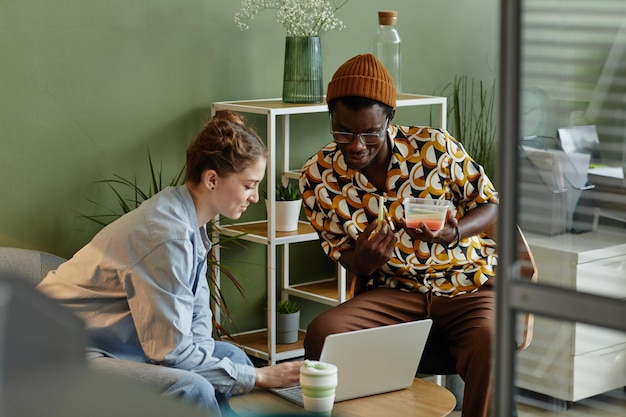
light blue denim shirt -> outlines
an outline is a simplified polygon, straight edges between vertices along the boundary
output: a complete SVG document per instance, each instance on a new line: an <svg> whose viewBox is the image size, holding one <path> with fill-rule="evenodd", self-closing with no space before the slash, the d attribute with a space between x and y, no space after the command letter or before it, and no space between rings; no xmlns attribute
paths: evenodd
<svg viewBox="0 0 626 417"><path fill-rule="evenodd" d="M104 353L109 356L140 362L147 362L192 371L206 377L219 392L237 394L250 391L255 383L254 367L231 362L228 358L219 359L212 356L215 342L212 336L212 314L210 308L210 295L206 277L208 252L211 246L205 227L199 227L194 204L188 189L184 186L167 188L103 229L90 242L56 270L49 273L38 287L45 294L57 300L85 320L89 341L89 349Z"/></svg>

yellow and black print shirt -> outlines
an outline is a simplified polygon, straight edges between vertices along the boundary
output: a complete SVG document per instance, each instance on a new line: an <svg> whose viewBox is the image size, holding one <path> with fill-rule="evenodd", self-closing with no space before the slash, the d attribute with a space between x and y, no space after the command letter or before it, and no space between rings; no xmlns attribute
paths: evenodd
<svg viewBox="0 0 626 417"><path fill-rule="evenodd" d="M498 203L497 192L481 166L468 155L461 144L445 131L426 127L391 125L388 130L392 153L386 180L386 190L377 190L361 172L347 168L342 154L333 142L327 145L307 161L301 170L300 185L303 194L305 214L319 235L324 253L338 262L343 251L352 247L358 236L377 216L380 195L386 196L385 207L395 224L397 241L393 254L387 263L380 267L368 285L397 288L401 290L427 292L450 297L474 291L494 275L497 262L496 245L492 237L481 235L462 239L459 245L450 251L440 244L412 240L398 222L403 216L402 200L407 197L426 197L451 200L456 208L454 216L460 218L469 210L481 204Z"/></svg>

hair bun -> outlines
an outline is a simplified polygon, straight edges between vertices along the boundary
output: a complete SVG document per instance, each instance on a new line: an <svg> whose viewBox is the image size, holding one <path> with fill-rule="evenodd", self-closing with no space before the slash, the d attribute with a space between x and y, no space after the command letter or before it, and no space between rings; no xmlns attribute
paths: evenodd
<svg viewBox="0 0 626 417"><path fill-rule="evenodd" d="M242 172L248 167L263 159L267 159L267 150L263 142L253 129L244 126L244 116L236 112L228 110L218 110L209 119L205 126L187 150L187 156L185 180L197 184L201 182L203 173L207 170L215 170L220 177L226 177L234 173Z"/></svg>
<svg viewBox="0 0 626 417"><path fill-rule="evenodd" d="M213 121L218 122L230 122L240 126L245 126L245 122L243 117L241 114L228 110L218 110L213 117L207 124L207 125Z"/></svg>

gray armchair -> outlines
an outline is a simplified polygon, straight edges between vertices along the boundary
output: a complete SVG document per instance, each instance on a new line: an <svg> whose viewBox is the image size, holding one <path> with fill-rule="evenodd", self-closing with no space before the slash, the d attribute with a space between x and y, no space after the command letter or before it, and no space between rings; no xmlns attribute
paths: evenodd
<svg viewBox="0 0 626 417"><path fill-rule="evenodd" d="M142 388L128 381L85 366L85 335L82 321L34 288L48 273L64 262L63 258L40 251L0 246L0 383L0 415L15 416L80 417L88 414L92 417L106 417L118 415L148 415L155 417L182 415L193 417L204 415L201 411Z"/></svg>
<svg viewBox="0 0 626 417"><path fill-rule="evenodd" d="M49 271L57 268L65 259L52 254L36 250L8 247L0 247L0 276L5 277L9 277L21 279L29 283L34 287L42 280Z"/></svg>

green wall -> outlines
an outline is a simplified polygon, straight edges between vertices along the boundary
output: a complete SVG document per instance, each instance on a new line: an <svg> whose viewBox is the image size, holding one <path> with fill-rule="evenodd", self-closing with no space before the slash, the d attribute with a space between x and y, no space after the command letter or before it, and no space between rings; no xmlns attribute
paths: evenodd
<svg viewBox="0 0 626 417"><path fill-rule="evenodd" d="M93 224L78 217L77 212L92 214L99 211L87 199L114 206L113 195L95 181L117 174L142 181L147 172L147 153L149 149L155 161L162 161L166 176L173 176L184 163L185 148L201 127L213 101L281 97L284 32L271 10L257 15L248 31L240 31L232 20L240 2L209 0L69 0L52 2L41 0L3 0L0 4L0 187L3 197L0 206L0 245L44 250L68 258L97 231ZM497 72L498 46L498 0L352 0L338 13L348 28L322 35L323 65L326 84L339 64L354 55L371 51L379 9L394 9L399 11L398 28L403 41L403 85L406 92L431 94L439 90L458 73L491 80ZM305 120L301 129L304 146L292 148L294 164L303 160L328 139L326 118L318 115ZM262 130L264 124L255 119L250 122Z"/></svg>

